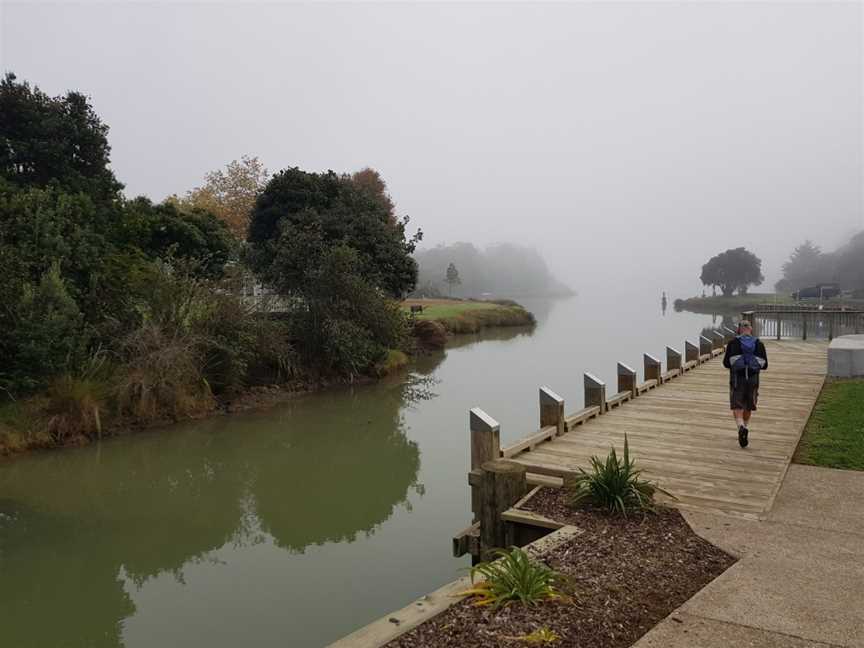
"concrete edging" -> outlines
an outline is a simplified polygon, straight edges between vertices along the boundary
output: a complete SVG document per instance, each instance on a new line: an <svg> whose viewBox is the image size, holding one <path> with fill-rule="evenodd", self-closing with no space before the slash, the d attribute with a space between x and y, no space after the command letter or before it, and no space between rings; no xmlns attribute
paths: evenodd
<svg viewBox="0 0 864 648"><path fill-rule="evenodd" d="M327 648L377 648L402 635L433 618L464 598L461 594L471 587L470 577L466 576L449 583L404 607L373 622L330 644ZM580 529L567 525L525 546L524 550L533 556L538 557L582 533Z"/></svg>

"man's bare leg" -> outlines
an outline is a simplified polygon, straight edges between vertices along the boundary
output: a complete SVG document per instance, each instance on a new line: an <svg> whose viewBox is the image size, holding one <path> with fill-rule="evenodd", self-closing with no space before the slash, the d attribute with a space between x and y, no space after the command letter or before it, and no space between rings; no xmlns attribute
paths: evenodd
<svg viewBox="0 0 864 648"><path fill-rule="evenodd" d="M744 410L743 413L743 417L744 425L748 427L749 427L749 422L751 418L752 412L753 411L748 410Z"/></svg>
<svg viewBox="0 0 864 648"><path fill-rule="evenodd" d="M745 421L749 419L749 412L741 409L732 409L733 418L735 419L736 425L738 427L745 425Z"/></svg>

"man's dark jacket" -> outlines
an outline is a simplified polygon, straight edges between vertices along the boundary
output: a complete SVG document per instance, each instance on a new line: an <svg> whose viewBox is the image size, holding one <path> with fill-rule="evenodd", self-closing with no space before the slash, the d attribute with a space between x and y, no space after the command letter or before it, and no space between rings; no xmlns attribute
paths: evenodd
<svg viewBox="0 0 864 648"><path fill-rule="evenodd" d="M745 369L732 370L730 358L742 354L741 344L740 339L737 337L727 344L723 361L723 366L730 369L730 383L735 383L737 378L745 375ZM764 360L762 371L766 370L768 367L767 353L764 345L761 340L757 339L756 346L754 353L755 356ZM751 376L749 382L758 384L758 372Z"/></svg>

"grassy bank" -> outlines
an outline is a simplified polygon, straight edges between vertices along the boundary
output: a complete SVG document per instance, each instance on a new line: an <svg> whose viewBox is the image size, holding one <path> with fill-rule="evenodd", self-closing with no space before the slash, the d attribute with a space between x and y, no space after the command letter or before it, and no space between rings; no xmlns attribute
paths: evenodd
<svg viewBox="0 0 864 648"><path fill-rule="evenodd" d="M841 469L864 470L864 404L864 379L852 379L850 380L833 380L826 383L821 393L795 454L794 461L798 463Z"/></svg>
<svg viewBox="0 0 864 648"><path fill-rule="evenodd" d="M402 304L407 311L413 306L423 306L423 311L415 314L416 319L422 321L434 321L440 323L448 333L456 334L475 333L487 328L529 326L535 324L534 315L517 303L508 300L494 301L482 301L439 299L429 299L425 300L408 300Z"/></svg>
<svg viewBox="0 0 864 648"><path fill-rule="evenodd" d="M750 293L745 295L698 297L686 299L675 299L674 306L676 310L684 310L692 312L711 314L716 313L738 313L749 310L754 310L758 305L767 303L790 304L795 302L790 296L772 293Z"/></svg>

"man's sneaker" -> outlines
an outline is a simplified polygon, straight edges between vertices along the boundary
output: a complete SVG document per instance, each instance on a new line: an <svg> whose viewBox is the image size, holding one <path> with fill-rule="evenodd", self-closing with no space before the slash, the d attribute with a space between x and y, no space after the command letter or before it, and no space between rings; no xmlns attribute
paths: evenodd
<svg viewBox="0 0 864 648"><path fill-rule="evenodd" d="M740 447L744 448L748 446L748 433L749 431L747 427L741 424L738 429L738 438Z"/></svg>

